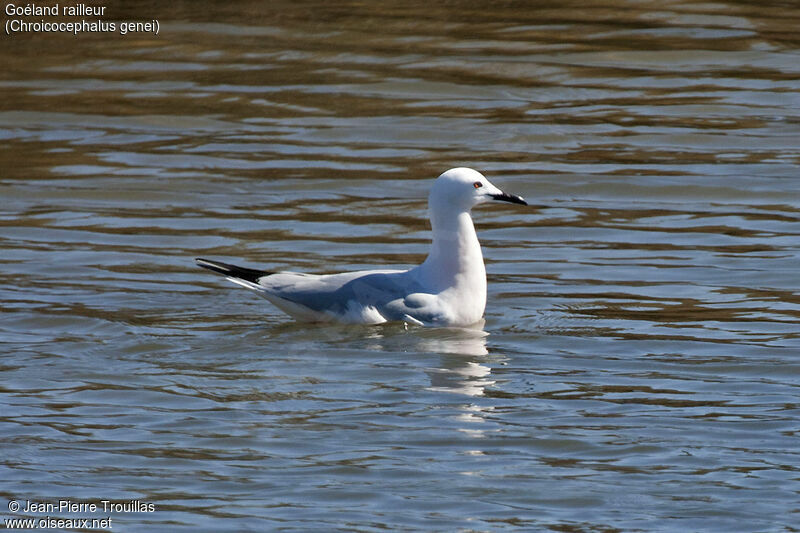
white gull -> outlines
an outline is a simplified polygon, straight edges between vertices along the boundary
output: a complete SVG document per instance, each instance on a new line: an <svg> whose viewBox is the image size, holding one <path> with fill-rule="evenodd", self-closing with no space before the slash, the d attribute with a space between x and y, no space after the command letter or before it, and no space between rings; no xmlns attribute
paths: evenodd
<svg viewBox="0 0 800 533"><path fill-rule="evenodd" d="M490 183L480 172L467 168L454 168L443 173L435 181L429 193L429 209L433 238L429 255L421 265L407 270L373 270L324 275L315 275L291 272L268 272L200 258L196 259L198 265L226 276L228 280L255 291L284 312L298 320L309 322L334 322L370 324L398 321L427 326L468 326L480 321L485 310L487 291L486 273L480 246L470 214L471 207L489 201L501 201L527 205L521 197L505 193Z"/></svg>

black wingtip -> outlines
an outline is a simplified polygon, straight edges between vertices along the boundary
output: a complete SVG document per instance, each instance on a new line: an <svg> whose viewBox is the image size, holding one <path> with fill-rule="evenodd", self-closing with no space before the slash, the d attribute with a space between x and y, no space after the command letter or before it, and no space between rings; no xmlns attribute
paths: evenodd
<svg viewBox="0 0 800 533"><path fill-rule="evenodd" d="M201 258L196 258L195 261L199 266L226 276L237 278L253 283L257 283L260 278L271 274L271 272L241 267L234 265L217 261L213 261Z"/></svg>

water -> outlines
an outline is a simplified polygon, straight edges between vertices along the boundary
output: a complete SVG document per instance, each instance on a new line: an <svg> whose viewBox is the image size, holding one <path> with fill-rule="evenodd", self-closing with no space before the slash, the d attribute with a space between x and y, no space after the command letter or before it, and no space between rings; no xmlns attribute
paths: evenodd
<svg viewBox="0 0 800 533"><path fill-rule="evenodd" d="M200 2L109 7L119 19L160 19L161 33L154 35L19 35L3 38L0 116L0 302L1 497L5 501L147 502L154 512L49 513L60 518L113 518L112 530L239 531L794 531L798 527L800 338L800 148L800 8L793 2L728 2L507 3L502 7L450 1L446 6L269 2ZM490 292L485 325L467 330L296 324L254 296L193 265L196 255L267 268L322 272L419 263L427 252L426 194L433 177L457 164L474 167L503 189L524 196L538 207L483 206L474 213L487 264ZM8 513L2 501L0 515L44 518L45 513Z"/></svg>

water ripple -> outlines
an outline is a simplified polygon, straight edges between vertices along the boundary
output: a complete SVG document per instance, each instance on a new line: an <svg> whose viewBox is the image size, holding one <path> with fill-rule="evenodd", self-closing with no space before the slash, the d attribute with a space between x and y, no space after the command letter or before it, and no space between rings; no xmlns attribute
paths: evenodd
<svg viewBox="0 0 800 533"><path fill-rule="evenodd" d="M437 6L269 3L163 5L157 15L165 24L158 38L115 39L20 36L3 48L0 175L0 302L2 477L7 500L154 501L154 514L121 513L114 524L124 529L357 530L786 530L796 522L800 292L797 275L800 198L798 194L798 10L782 2L747 3L733 0L690 4L630 3L479 6L463 2ZM206 255L254 266L320 272L419 263L427 252L426 194L432 177L456 165L475 166L504 188L531 199L531 210L474 210L490 280L486 320L476 328L430 330L394 324L369 327L293 323L267 303L195 268L192 258ZM115 7L115 17L142 18L140 7Z"/></svg>

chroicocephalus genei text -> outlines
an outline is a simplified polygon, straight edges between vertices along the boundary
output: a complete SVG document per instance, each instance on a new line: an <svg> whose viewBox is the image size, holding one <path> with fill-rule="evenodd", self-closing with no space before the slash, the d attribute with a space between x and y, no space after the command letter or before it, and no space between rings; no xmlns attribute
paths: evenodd
<svg viewBox="0 0 800 533"><path fill-rule="evenodd" d="M470 214L473 206L489 201L502 201L526 205L522 197L505 193L490 183L480 172L467 168L454 168L443 173L435 181L430 191L428 202L433 238L429 255L422 264L408 270L373 270L324 275L315 275L291 272L267 272L204 259L195 259L198 265L226 276L228 280L255 291L286 313L301 321L373 324L396 321L428 326L467 326L478 322L484 314L487 294L486 274L481 249Z"/></svg>

